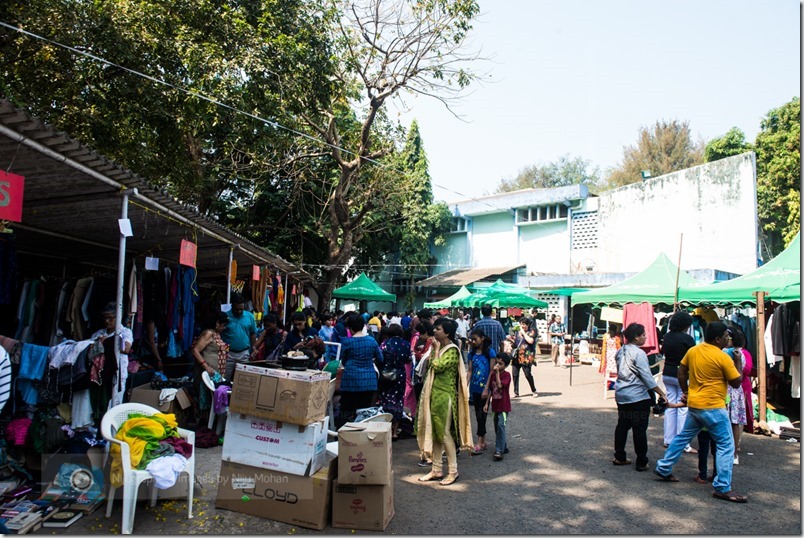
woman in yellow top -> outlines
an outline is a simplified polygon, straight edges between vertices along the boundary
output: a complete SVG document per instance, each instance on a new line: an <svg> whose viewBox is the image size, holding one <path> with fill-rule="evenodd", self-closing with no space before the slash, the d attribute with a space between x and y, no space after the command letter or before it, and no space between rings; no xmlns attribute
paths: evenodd
<svg viewBox="0 0 804 538"><path fill-rule="evenodd" d="M440 485L447 486L453 484L458 478L456 444L467 451L472 448L472 435L469 419L468 386L465 368L459 349L455 343L457 324L449 318L441 317L434 324L434 343L424 386L421 394L417 416L417 438L420 449L432 460L432 471L417 480L422 482L440 480ZM448 475L444 477L441 458L442 451L447 453Z"/></svg>

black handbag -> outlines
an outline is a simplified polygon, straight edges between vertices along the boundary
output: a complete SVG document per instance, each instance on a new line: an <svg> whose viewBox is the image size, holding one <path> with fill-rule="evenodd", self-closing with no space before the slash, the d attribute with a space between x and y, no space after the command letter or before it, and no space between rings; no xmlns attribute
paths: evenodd
<svg viewBox="0 0 804 538"><path fill-rule="evenodd" d="M380 381L384 383L395 383L398 379L398 370L395 368L384 368L380 372Z"/></svg>

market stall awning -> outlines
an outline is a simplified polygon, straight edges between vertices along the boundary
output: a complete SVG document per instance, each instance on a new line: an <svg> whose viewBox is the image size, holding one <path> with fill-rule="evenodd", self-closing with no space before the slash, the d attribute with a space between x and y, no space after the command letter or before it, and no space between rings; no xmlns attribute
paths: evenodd
<svg viewBox="0 0 804 538"><path fill-rule="evenodd" d="M656 304L662 303L672 305L674 301L676 292L676 277L678 273L679 288L693 286L697 281L683 270L679 272L677 267L664 253L660 253L654 262L643 271L616 284L603 288L572 294L571 298L572 304L617 305L645 302Z"/></svg>
<svg viewBox="0 0 804 538"><path fill-rule="evenodd" d="M93 267L112 269L117 268L120 232L118 225L123 199L121 192L129 193L128 215L133 233L127 240L126 252L129 258L151 256L177 264L182 238L197 243L197 266L200 278L221 278L225 282L229 264L229 248L234 247L233 258L237 263L239 280L251 279L251 265L268 265L300 281L313 281L313 277L300 268L197 212L194 208L176 200L137 175L11 104L8 100L0 99L0 162L3 170L25 177L22 223L9 223L15 234L18 251L29 260L35 258L43 263L78 263Z"/></svg>
<svg viewBox="0 0 804 538"><path fill-rule="evenodd" d="M589 288L568 288L559 288L542 290L538 290L538 293L543 294L551 294L561 296L572 296L578 293L589 291Z"/></svg>
<svg viewBox="0 0 804 538"><path fill-rule="evenodd" d="M453 306L452 302L456 300L461 299L472 294L466 287L467 286L462 286L457 292L452 295L448 297L435 302L425 302L423 306L426 308L436 309L449 308Z"/></svg>
<svg viewBox="0 0 804 538"><path fill-rule="evenodd" d="M494 307L547 308L549 303L534 298L528 289L505 283L499 280L493 284L461 299L454 301L453 305L460 306L478 307L486 304Z"/></svg>
<svg viewBox="0 0 804 538"><path fill-rule="evenodd" d="M462 269L451 270L414 283L418 286L427 287L455 287L468 285L480 280L493 276L500 276L524 266L524 264L512 266L491 267Z"/></svg>
<svg viewBox="0 0 804 538"><path fill-rule="evenodd" d="M337 289L332 292L333 298L343 299L375 301L385 301L396 302L397 298L395 294L385 291L372 281L368 277L365 273L361 273L356 279Z"/></svg>
<svg viewBox="0 0 804 538"><path fill-rule="evenodd" d="M766 291L766 299L781 303L800 300L800 286L801 280L800 269L801 261L800 232L784 251L764 265L751 272L731 280L715 284L684 287L680 290L680 300L689 304L729 305L757 302L753 292Z"/></svg>

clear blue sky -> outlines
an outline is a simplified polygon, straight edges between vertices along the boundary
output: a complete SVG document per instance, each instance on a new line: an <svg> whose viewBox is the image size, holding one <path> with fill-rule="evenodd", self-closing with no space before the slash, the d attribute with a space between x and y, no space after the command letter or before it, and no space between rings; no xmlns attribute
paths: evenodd
<svg viewBox="0 0 804 538"><path fill-rule="evenodd" d="M468 123L458 120L435 99L409 99L412 110L399 118L406 125L417 118L428 156L436 200L451 201L491 193L502 178L512 178L526 165L551 163L565 154L586 159L603 172L621 162L624 146L635 145L639 128L663 120L688 121L694 137L706 140L722 135L736 125L752 143L767 112L800 95L801 62L800 5L797 0L480 0L481 14L471 35L471 46L494 60L477 64L477 71L488 71L493 82L475 85L455 109Z"/></svg>

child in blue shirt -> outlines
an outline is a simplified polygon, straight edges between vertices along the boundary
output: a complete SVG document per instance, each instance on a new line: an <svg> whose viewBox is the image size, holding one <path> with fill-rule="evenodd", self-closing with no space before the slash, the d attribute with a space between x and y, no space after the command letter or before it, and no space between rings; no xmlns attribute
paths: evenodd
<svg viewBox="0 0 804 538"><path fill-rule="evenodd" d="M469 370L469 385L470 399L474 407L477 424L478 443L474 447L472 453L476 455L486 451L486 423L488 414L484 409L487 398L483 398L483 393L486 388L489 377L491 364L496 355L491 345L491 339L485 335L481 328L473 330L470 339Z"/></svg>

